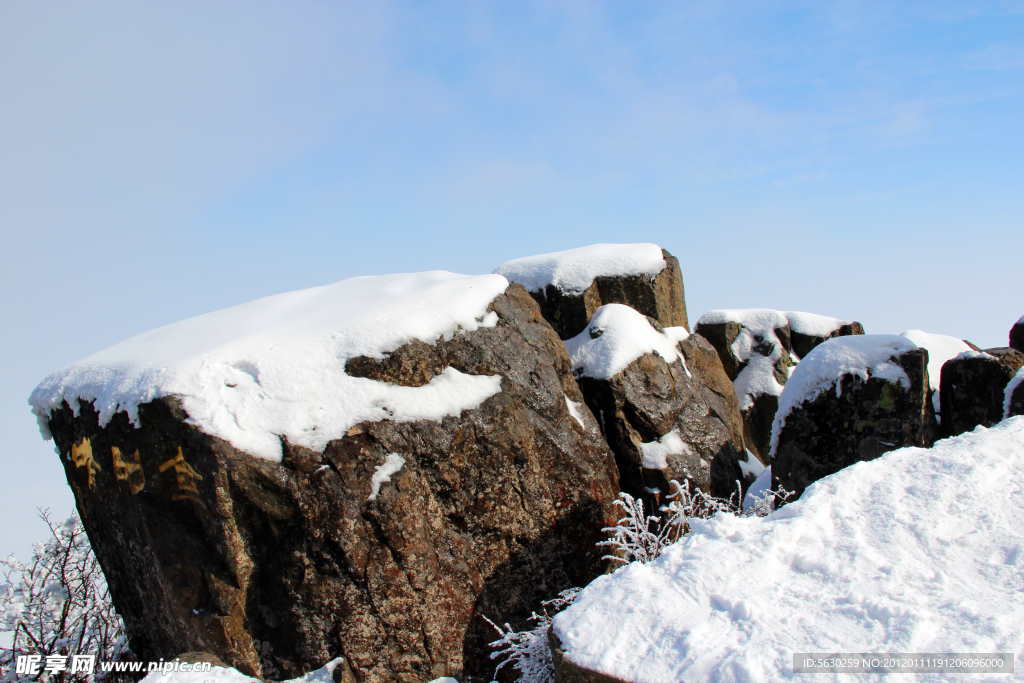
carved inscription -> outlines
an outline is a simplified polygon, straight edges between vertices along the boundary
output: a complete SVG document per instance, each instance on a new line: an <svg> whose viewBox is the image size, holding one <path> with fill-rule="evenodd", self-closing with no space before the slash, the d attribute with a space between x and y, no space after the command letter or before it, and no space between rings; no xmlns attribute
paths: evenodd
<svg viewBox="0 0 1024 683"><path fill-rule="evenodd" d="M134 454L126 461L118 447L111 447L112 457L115 476L117 480L124 481L128 484L131 494L136 494L144 488L145 484L145 478L140 461L139 451L135 450Z"/></svg>
<svg viewBox="0 0 1024 683"><path fill-rule="evenodd" d="M95 474L101 470L100 466L93 456L91 442L89 438L83 438L79 444L73 444L71 451L71 461L79 468L86 467L88 479L88 486L91 491L95 487Z"/></svg>
<svg viewBox="0 0 1024 683"><path fill-rule="evenodd" d="M198 500L198 491L194 483L203 479L184 459L181 447L178 447L177 455L173 458L168 460L158 467L161 473L173 468L175 472L179 492L171 496L171 500L178 500L189 499Z"/></svg>

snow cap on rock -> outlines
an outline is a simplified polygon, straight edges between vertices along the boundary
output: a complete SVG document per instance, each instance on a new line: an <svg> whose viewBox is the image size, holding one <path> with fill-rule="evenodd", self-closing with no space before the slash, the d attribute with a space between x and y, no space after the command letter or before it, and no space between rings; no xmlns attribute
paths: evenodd
<svg viewBox="0 0 1024 683"><path fill-rule="evenodd" d="M341 437L352 426L362 421L438 419L475 407L500 390L500 376L469 376L449 367L423 387L406 387L347 375L345 361L358 356L380 357L415 339L429 344L452 334L497 325L497 313L487 311L489 304L509 286L502 275L469 276L440 271L352 278L334 284L272 296L161 327L129 339L48 376L33 392L29 400L45 439L50 437L46 419L66 400L77 415L81 401L94 402L102 426L122 410L137 424L139 405L168 395L180 398L190 420L206 433L225 439L240 450L275 461L282 458L281 439L322 452L328 442Z"/></svg>
<svg viewBox="0 0 1024 683"><path fill-rule="evenodd" d="M494 272L524 286L529 292L543 291L548 285L552 285L564 292L578 294L588 289L596 277L644 275L655 276L665 268L666 264L660 247L650 243L630 244L598 244L562 251L514 259L499 266Z"/></svg>
<svg viewBox="0 0 1024 683"><path fill-rule="evenodd" d="M607 380L622 371L632 362L646 353L659 353L669 364L680 358L689 376L683 356L676 348L677 333L670 336L654 328L645 316L628 306L620 304L608 304L597 309L585 330L575 337L564 342L572 360L573 373L578 377L583 376Z"/></svg>

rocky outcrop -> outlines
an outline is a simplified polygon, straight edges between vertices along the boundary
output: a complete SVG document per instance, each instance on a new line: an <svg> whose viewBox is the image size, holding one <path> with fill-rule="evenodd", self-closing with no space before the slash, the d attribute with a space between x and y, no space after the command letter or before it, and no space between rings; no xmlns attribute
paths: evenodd
<svg viewBox="0 0 1024 683"><path fill-rule="evenodd" d="M861 323L800 312L782 312L769 309L713 310L700 318L694 332L707 338L715 348L734 387L743 416L746 447L756 455L763 464L767 464L772 423L779 405L779 397L792 369L800 359L826 340L834 337L865 334Z"/></svg>
<svg viewBox="0 0 1024 683"><path fill-rule="evenodd" d="M772 485L795 492L794 500L813 482L856 462L874 459L891 450L907 446L929 447L936 437L933 407L928 398L927 351L917 348L905 338L888 335L861 336L863 343L845 349L839 339L826 343L807 356L796 369L781 398L780 409L773 426Z"/></svg>
<svg viewBox="0 0 1024 683"><path fill-rule="evenodd" d="M739 461L746 461L741 420L735 395L714 349L704 338L694 335L679 341L669 338L654 319L647 319L625 306L610 305L599 310L581 335L567 342L574 364L574 372L588 407L598 419L607 442L615 454L621 488L635 497L647 497L647 509L655 509L670 489L670 480L689 481L692 487L725 499L736 493L736 482L744 478ZM634 352L618 357L619 350L632 346Z"/></svg>
<svg viewBox="0 0 1024 683"><path fill-rule="evenodd" d="M1024 316L1013 325L1009 334L1009 347L1024 353Z"/></svg>
<svg viewBox="0 0 1024 683"><path fill-rule="evenodd" d="M941 421L944 435L952 436L973 430L980 425L989 427L1003 420L1005 389L1020 367L1024 366L1024 353L1007 347L1000 347L978 352L963 353L943 365L941 372Z"/></svg>
<svg viewBox="0 0 1024 683"><path fill-rule="evenodd" d="M489 306L497 324L439 339L435 344L413 342L382 358L362 357L348 361L349 374L398 385L421 386L449 367L470 375L501 375L500 390L475 408L439 419L361 421L319 452L284 441L282 462L257 458L198 428L177 399L161 398L138 406L139 427L121 411L104 424L88 402L74 412L66 403L48 419L83 521L140 660L170 659L180 652L209 651L245 673L273 679L292 678L337 656L345 657L351 679L364 682L424 682L446 674L462 681L489 681L493 667L486 644L495 637L479 614L500 622L523 623L541 601L568 587L584 585L603 569L596 543L616 518L611 504L619 489L614 461L573 379L566 350L523 287L511 286Z"/></svg>
<svg viewBox="0 0 1024 683"><path fill-rule="evenodd" d="M526 283L531 295L538 303L544 316L563 340L576 336L584 329L597 309L604 305L615 303L624 304L656 320L664 327L682 327L689 331L682 274L677 259L664 249L660 252L665 266L655 274L624 274L613 272L594 275L584 289L576 289L557 282L544 282L544 278ZM527 278L517 279L517 270L503 266L496 271L519 283ZM620 245L626 247L640 245Z"/></svg>

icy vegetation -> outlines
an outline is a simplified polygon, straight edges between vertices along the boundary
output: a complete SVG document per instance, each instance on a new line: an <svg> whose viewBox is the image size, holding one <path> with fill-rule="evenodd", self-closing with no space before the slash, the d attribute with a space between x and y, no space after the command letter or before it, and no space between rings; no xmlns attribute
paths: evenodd
<svg viewBox="0 0 1024 683"><path fill-rule="evenodd" d="M633 244L598 244L557 252L532 256L511 260L498 267L494 272L505 277L510 281L522 284L528 291L541 291L551 284L566 293L578 294L588 289L596 277L642 275L655 276L666 267L661 248L653 243Z"/></svg>
<svg viewBox="0 0 1024 683"><path fill-rule="evenodd" d="M794 370L782 393L772 428L771 445L771 457L774 458L782 428L789 413L804 401L811 401L834 386L841 392L839 380L843 375L852 375L865 381L871 377L875 377L898 383L909 391L910 382L906 373L893 359L918 347L904 336L875 334L847 336L829 339L813 349Z"/></svg>
<svg viewBox="0 0 1024 683"><path fill-rule="evenodd" d="M325 286L273 296L162 327L127 340L50 375L34 391L29 399L45 438L50 438L45 419L66 400L77 414L81 401L94 401L103 426L120 410L137 423L139 405L163 396L179 396L192 422L206 433L227 440L237 448L271 460L282 459L281 439L319 451L360 421L440 419L475 407L500 390L500 376L467 376L450 367L423 387L406 387L346 375L345 361L358 355L379 358L414 339L430 343L458 332L495 326L498 316L486 307L509 285L500 275L466 276L435 270L425 273L353 278Z"/></svg>
<svg viewBox="0 0 1024 683"><path fill-rule="evenodd" d="M964 352L972 351L971 347L962 340L950 336L927 333L920 330L909 330L901 334L919 347L927 350L929 359L928 366L929 388L934 392L932 399L934 408L937 416L940 409L940 397L941 369L943 364Z"/></svg>
<svg viewBox="0 0 1024 683"><path fill-rule="evenodd" d="M592 582L567 610L553 618L553 627L571 663L634 683L663 683L667 681L728 681L739 683L793 679L792 652L1018 652L1016 667L1024 666L1024 600L1020 599L1024 543L1024 417L1014 417L988 430L982 429L937 443L933 449L904 448L847 468L810 486L800 499L763 518L720 514L709 520L690 519L691 534L666 549L654 562L631 564ZM930 681L960 681L961 674L930 674Z"/></svg>
<svg viewBox="0 0 1024 683"><path fill-rule="evenodd" d="M689 376L683 356L676 348L677 340L681 338L680 328L667 328L674 331L671 336L655 329L644 315L630 307L620 304L608 304L597 309L586 328L577 336L564 342L572 360L573 374L578 377L584 376L599 379L609 379L623 370L636 359L647 353L657 353L670 363L680 359Z"/></svg>

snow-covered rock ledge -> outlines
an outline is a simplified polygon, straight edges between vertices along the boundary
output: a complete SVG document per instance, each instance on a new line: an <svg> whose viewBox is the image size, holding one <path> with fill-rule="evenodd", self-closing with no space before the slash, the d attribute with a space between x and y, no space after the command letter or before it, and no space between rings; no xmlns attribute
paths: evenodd
<svg viewBox="0 0 1024 683"><path fill-rule="evenodd" d="M754 683L794 679L793 652L1015 652L1017 671L1024 667L1024 595L1021 582L1024 563L1024 417L1013 417L996 426L942 441L930 449L904 448L844 469L809 486L801 499L764 518L724 515L694 523L694 532L648 565L632 564L592 582L568 609L554 618L553 629L567 657L575 666L631 683L710 682ZM928 681L960 681L962 676L933 674ZM815 676L815 680L846 680L838 676Z"/></svg>
<svg viewBox="0 0 1024 683"><path fill-rule="evenodd" d="M494 271L511 281L524 285L541 307L542 313L562 339L571 339L584 329L598 308L611 303L625 304L644 315L657 319L663 327L682 327L689 331L682 275L676 258L655 244L639 243L635 244L598 244L563 251L520 258L502 264Z"/></svg>

